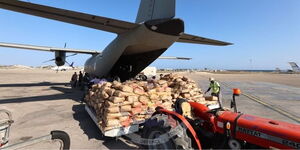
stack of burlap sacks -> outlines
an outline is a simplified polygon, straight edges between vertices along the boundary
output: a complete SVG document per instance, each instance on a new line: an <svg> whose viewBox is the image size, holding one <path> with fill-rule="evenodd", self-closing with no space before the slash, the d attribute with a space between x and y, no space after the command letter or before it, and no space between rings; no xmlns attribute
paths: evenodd
<svg viewBox="0 0 300 150"><path fill-rule="evenodd" d="M133 123L137 123L143 121L151 116L157 106L160 106L168 110L172 110L172 106L174 102L177 98L184 98L190 101L197 102L204 104L217 103L214 101L206 101L202 93L201 89L197 88L197 86L195 82L185 77L171 74L167 74L159 80L155 81L139 81L133 80L127 81L122 83L115 81L111 83L107 82L103 84L99 84L93 85L91 89L85 98L87 104L95 110L97 118L99 121L98 126L105 131L115 128L129 125Z"/></svg>

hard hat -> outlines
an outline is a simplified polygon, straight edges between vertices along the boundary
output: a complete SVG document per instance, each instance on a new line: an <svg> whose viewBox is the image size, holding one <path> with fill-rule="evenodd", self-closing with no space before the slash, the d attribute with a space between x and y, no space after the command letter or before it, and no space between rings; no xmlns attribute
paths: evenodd
<svg viewBox="0 0 300 150"><path fill-rule="evenodd" d="M209 81L214 81L215 79L211 77L210 76Z"/></svg>

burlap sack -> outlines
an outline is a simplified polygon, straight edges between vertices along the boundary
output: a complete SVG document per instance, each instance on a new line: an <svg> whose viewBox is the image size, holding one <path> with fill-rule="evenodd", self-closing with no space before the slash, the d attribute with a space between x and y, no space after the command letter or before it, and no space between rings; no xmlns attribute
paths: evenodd
<svg viewBox="0 0 300 150"><path fill-rule="evenodd" d="M109 96L113 96L113 95L115 91L115 89L109 88L110 89L106 89L105 91Z"/></svg>
<svg viewBox="0 0 300 150"><path fill-rule="evenodd" d="M128 119L126 120L121 122L120 124L124 127L127 127L132 124L130 123L133 123L133 120L132 119Z"/></svg>
<svg viewBox="0 0 300 150"><path fill-rule="evenodd" d="M132 105L132 107L141 107L142 103L140 102L134 102Z"/></svg>
<svg viewBox="0 0 300 150"><path fill-rule="evenodd" d="M98 110L102 109L103 103L98 103L97 105L97 109L100 109Z"/></svg>
<svg viewBox="0 0 300 150"><path fill-rule="evenodd" d="M159 98L160 97L156 94L152 94L149 96L150 100L158 100Z"/></svg>
<svg viewBox="0 0 300 150"><path fill-rule="evenodd" d="M128 116L122 116L117 119L121 122L126 121L131 118Z"/></svg>
<svg viewBox="0 0 300 150"><path fill-rule="evenodd" d="M182 79L181 78L177 78L176 77L175 82L179 82L177 83L182 82L184 83Z"/></svg>
<svg viewBox="0 0 300 150"><path fill-rule="evenodd" d="M105 101L104 104L105 107L116 107L121 105L118 103L114 103L110 101Z"/></svg>
<svg viewBox="0 0 300 150"><path fill-rule="evenodd" d="M184 98L189 99L191 97L190 94L186 93L182 93L181 96Z"/></svg>
<svg viewBox="0 0 300 150"><path fill-rule="evenodd" d="M171 93L172 92L172 88L168 87L166 87L165 90L165 92Z"/></svg>
<svg viewBox="0 0 300 150"><path fill-rule="evenodd" d="M133 92L133 88L127 85L122 85L120 88L121 91L131 93Z"/></svg>
<svg viewBox="0 0 300 150"><path fill-rule="evenodd" d="M121 125L119 120L117 119L110 119L105 121L105 125L106 127L119 126Z"/></svg>
<svg viewBox="0 0 300 150"><path fill-rule="evenodd" d="M190 89L183 89L185 90L181 90L181 93L190 93Z"/></svg>
<svg viewBox="0 0 300 150"><path fill-rule="evenodd" d="M108 107L104 108L107 109L105 111L109 113L119 113L120 111L120 109L117 105L117 107Z"/></svg>
<svg viewBox="0 0 300 150"><path fill-rule="evenodd" d="M161 96L159 97L164 96L171 96L171 93L169 92L157 92L157 95Z"/></svg>
<svg viewBox="0 0 300 150"><path fill-rule="evenodd" d="M110 82L105 82L105 84L104 82L102 86L109 87L113 86L112 85L112 83Z"/></svg>
<svg viewBox="0 0 300 150"><path fill-rule="evenodd" d="M166 102L162 103L162 106L167 109L172 108L172 104L174 103L171 102Z"/></svg>
<svg viewBox="0 0 300 150"><path fill-rule="evenodd" d="M105 99L109 98L109 95L104 91L102 91L101 94L101 98Z"/></svg>
<svg viewBox="0 0 300 150"><path fill-rule="evenodd" d="M156 82L160 85L162 85L166 83L168 82L165 80L159 80Z"/></svg>
<svg viewBox="0 0 300 150"><path fill-rule="evenodd" d="M115 90L114 94L112 95L119 97L123 97L135 95L132 93L124 92L119 90Z"/></svg>
<svg viewBox="0 0 300 150"><path fill-rule="evenodd" d="M145 95L145 92L143 88L137 87L139 88L135 88L133 91L135 94L140 95Z"/></svg>
<svg viewBox="0 0 300 150"><path fill-rule="evenodd" d="M186 83L187 82L181 81L178 83L180 86L184 86Z"/></svg>
<svg viewBox="0 0 300 150"><path fill-rule="evenodd" d="M112 86L113 88L118 89L120 90L122 85L122 83L115 81L113 81Z"/></svg>
<svg viewBox="0 0 300 150"><path fill-rule="evenodd" d="M92 84L92 89L94 89L98 87L97 83L96 85L95 83L93 86Z"/></svg>
<svg viewBox="0 0 300 150"><path fill-rule="evenodd" d="M121 103L126 100L125 99L124 97L119 97L113 96L109 98L109 102L110 101L114 103Z"/></svg>
<svg viewBox="0 0 300 150"><path fill-rule="evenodd" d="M132 114L137 114L142 112L143 110L142 111L142 106L138 107L136 107L131 109Z"/></svg>
<svg viewBox="0 0 300 150"><path fill-rule="evenodd" d="M166 95L161 95L160 98L162 100L172 100L172 96Z"/></svg>
<svg viewBox="0 0 300 150"><path fill-rule="evenodd" d="M138 100L138 96L133 95L135 96L130 96L126 97L126 100L130 102L137 102Z"/></svg>
<svg viewBox="0 0 300 150"><path fill-rule="evenodd" d="M151 89L146 92L150 95L153 94L155 94L157 93L156 89Z"/></svg>
<svg viewBox="0 0 300 150"><path fill-rule="evenodd" d="M147 105L150 100L149 97L145 96L139 96L139 102L140 102L145 105Z"/></svg>
<svg viewBox="0 0 300 150"><path fill-rule="evenodd" d="M126 101L126 100L121 104L124 105L131 105L135 102L130 101Z"/></svg>
<svg viewBox="0 0 300 150"><path fill-rule="evenodd" d="M130 106L132 105L125 105L121 106L121 107L120 111L123 112L130 112L132 107Z"/></svg>
<svg viewBox="0 0 300 150"><path fill-rule="evenodd" d="M140 87L142 87L138 84L133 82L128 85L129 86L133 89Z"/></svg>
<svg viewBox="0 0 300 150"><path fill-rule="evenodd" d="M95 94L94 93L93 91L89 91L89 95L91 96Z"/></svg>
<svg viewBox="0 0 300 150"><path fill-rule="evenodd" d="M184 76L182 78L183 81L188 81L188 78Z"/></svg>
<svg viewBox="0 0 300 150"><path fill-rule="evenodd" d="M122 117L124 116L120 113L106 113L102 116L106 116L103 118L108 119L115 119L121 117Z"/></svg>

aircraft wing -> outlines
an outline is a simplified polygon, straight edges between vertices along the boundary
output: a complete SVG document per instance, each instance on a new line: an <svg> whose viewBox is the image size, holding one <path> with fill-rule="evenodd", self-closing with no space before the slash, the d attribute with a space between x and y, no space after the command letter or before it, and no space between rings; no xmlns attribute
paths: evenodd
<svg viewBox="0 0 300 150"><path fill-rule="evenodd" d="M43 51L47 51L51 52L60 51L72 53L76 53L91 54L97 54L101 53L101 52L93 50L87 50L77 49L61 48L50 47L42 46L27 45L21 44L10 43L6 43L0 42L0 47L16 48L23 49L34 50Z"/></svg>
<svg viewBox="0 0 300 150"><path fill-rule="evenodd" d="M132 23L104 17L88 14L57 8L41 5L21 1L13 0L0 0L0 8L1 8L13 11L32 15L46 18L60 21L64 22L78 25L92 28L102 30L119 34L127 31L140 25L138 24Z"/></svg>
<svg viewBox="0 0 300 150"><path fill-rule="evenodd" d="M200 44L213 45L218 46L222 46L231 45L232 43L225 42L211 39L206 38L192 35L188 34L183 33L177 41L178 42L189 43Z"/></svg>
<svg viewBox="0 0 300 150"><path fill-rule="evenodd" d="M181 57L177 57L165 56L161 56L157 58L160 59L172 59L185 60L191 60L192 58Z"/></svg>

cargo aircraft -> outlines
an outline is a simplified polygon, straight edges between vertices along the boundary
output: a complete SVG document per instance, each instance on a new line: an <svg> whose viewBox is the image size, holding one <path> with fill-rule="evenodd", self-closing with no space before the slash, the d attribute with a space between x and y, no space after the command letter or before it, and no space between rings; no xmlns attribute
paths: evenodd
<svg viewBox="0 0 300 150"><path fill-rule="evenodd" d="M289 62L290 65L292 69L291 71L296 73L300 73L300 67L294 62Z"/></svg>
<svg viewBox="0 0 300 150"><path fill-rule="evenodd" d="M92 56L85 62L84 71L92 75L102 77L104 76L117 77L124 81L136 76L140 72L155 60L158 58L173 59L187 59L189 58L175 57L160 57L173 43L178 42L223 46L230 45L231 43L219 41L184 33L184 21L178 18L175 18L175 0L141 0L140 6L138 12L135 23L118 20L99 16L52 7L15 0L0 0L0 8L27 14L46 18L73 24L114 33L118 35L102 52L93 50L85 50L61 48L56 48L40 46L27 45L8 43L1 43L0 46L25 49L55 52L55 63L59 66L65 65L66 53L78 53L91 54Z"/></svg>

